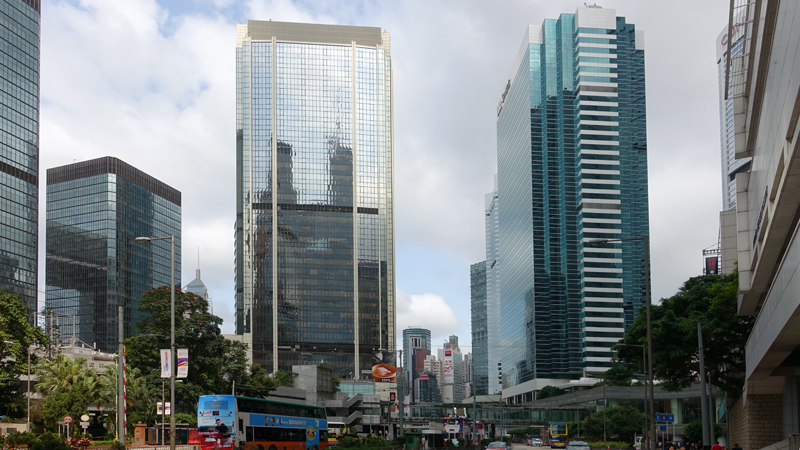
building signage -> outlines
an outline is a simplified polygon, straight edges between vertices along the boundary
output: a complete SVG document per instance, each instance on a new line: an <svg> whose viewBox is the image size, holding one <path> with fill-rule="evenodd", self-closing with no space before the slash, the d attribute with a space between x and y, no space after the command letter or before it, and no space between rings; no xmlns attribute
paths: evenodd
<svg viewBox="0 0 800 450"><path fill-rule="evenodd" d="M452 350L446 349L444 352L444 357L442 369L443 372L444 384L454 384L454 366L453 361Z"/></svg>
<svg viewBox="0 0 800 450"><path fill-rule="evenodd" d="M674 415L670 414L656 414L655 417L655 421L658 422L670 422L670 423L674 422Z"/></svg>
<svg viewBox="0 0 800 450"><path fill-rule="evenodd" d="M719 257L717 256L707 256L705 259L705 275L719 275L718 265L718 261Z"/></svg>
<svg viewBox="0 0 800 450"><path fill-rule="evenodd" d="M373 366L371 371L374 382L396 382L397 373L395 353L391 351L381 350L373 355Z"/></svg>

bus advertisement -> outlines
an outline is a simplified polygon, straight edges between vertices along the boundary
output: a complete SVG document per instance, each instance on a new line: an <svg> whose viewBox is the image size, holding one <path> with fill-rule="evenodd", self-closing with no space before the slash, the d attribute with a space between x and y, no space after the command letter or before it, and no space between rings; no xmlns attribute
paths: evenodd
<svg viewBox="0 0 800 450"><path fill-rule="evenodd" d="M239 448L243 445L256 450L325 450L328 446L327 420L323 407L227 395L201 396L198 403L198 434L201 440L201 449L208 450Z"/></svg>

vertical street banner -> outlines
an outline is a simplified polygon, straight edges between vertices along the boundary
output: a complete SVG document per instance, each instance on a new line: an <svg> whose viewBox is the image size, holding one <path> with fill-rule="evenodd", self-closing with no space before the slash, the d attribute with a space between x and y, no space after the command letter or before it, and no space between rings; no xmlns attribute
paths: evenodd
<svg viewBox="0 0 800 450"><path fill-rule="evenodd" d="M188 365L189 367L188 358L188 349L177 349L177 378L187 378L188 374Z"/></svg>
<svg viewBox="0 0 800 450"><path fill-rule="evenodd" d="M453 361L452 350L448 349L444 349L444 357L442 369L443 372L444 384L454 384L454 366Z"/></svg>
<svg viewBox="0 0 800 450"><path fill-rule="evenodd" d="M161 369L161 378L171 378L171 369L172 371L171 365L172 357L170 349L160 349Z"/></svg>

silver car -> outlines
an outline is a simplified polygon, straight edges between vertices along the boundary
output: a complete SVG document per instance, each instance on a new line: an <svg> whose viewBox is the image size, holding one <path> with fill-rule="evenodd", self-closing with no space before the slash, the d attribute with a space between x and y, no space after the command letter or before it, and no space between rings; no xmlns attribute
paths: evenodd
<svg viewBox="0 0 800 450"><path fill-rule="evenodd" d="M510 450L510 446L504 442L492 442L487 446L487 450L489 449L502 450Z"/></svg>

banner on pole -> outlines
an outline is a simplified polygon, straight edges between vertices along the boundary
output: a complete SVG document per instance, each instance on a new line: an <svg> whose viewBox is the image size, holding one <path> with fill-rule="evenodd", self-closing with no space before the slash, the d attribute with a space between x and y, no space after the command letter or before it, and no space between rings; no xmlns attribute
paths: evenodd
<svg viewBox="0 0 800 450"><path fill-rule="evenodd" d="M188 374L188 365L189 367L188 358L188 349L177 349L177 378L187 378Z"/></svg>
<svg viewBox="0 0 800 450"><path fill-rule="evenodd" d="M172 357L170 349L160 349L161 361L161 378L171 378L171 363Z"/></svg>

